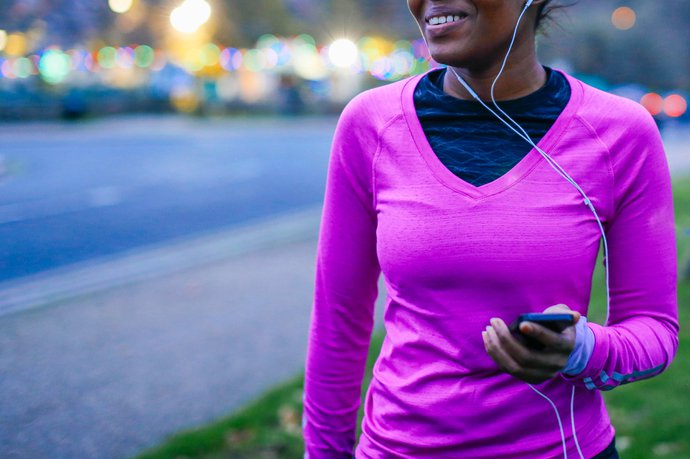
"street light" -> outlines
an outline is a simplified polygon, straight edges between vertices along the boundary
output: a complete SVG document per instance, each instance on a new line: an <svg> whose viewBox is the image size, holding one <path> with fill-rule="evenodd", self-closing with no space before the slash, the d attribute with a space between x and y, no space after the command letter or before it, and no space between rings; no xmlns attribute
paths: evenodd
<svg viewBox="0 0 690 459"><path fill-rule="evenodd" d="M171 25L179 32L187 34L191 34L195 32L211 18L211 5L205 0L184 0L182 4L177 7L171 12L170 19Z"/></svg>
<svg viewBox="0 0 690 459"><path fill-rule="evenodd" d="M358 55L358 51L356 45L351 41L347 39L338 39L331 44L328 51L328 56L331 62L338 67L346 68L352 66L356 62Z"/></svg>
<svg viewBox="0 0 690 459"><path fill-rule="evenodd" d="M133 4L133 0L109 0L109 5L110 9L116 13L120 13L121 14L126 12L130 10Z"/></svg>

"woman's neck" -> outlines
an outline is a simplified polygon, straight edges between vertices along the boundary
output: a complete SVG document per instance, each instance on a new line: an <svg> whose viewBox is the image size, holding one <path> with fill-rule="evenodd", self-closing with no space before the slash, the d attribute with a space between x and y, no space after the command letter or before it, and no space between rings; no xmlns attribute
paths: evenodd
<svg viewBox="0 0 690 459"><path fill-rule="evenodd" d="M545 70L536 57L536 53L530 53L522 58L514 49L494 89L494 96L496 100L508 100L523 97L541 88L546 83L547 75ZM491 101L491 87L501 67L502 61L486 69L478 71L460 67L452 67L477 94L483 101ZM448 94L457 98L473 100L472 95L464 88L450 68L445 72L443 90Z"/></svg>

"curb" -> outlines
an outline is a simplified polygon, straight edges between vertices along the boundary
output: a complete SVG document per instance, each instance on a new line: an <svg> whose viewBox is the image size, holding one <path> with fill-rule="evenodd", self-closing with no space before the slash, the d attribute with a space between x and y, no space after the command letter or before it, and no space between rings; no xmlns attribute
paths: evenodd
<svg viewBox="0 0 690 459"><path fill-rule="evenodd" d="M322 205L312 207L246 222L227 231L149 246L108 257L99 258L15 280L0 283L0 316L33 309L82 295L154 278L263 249L318 237Z"/></svg>

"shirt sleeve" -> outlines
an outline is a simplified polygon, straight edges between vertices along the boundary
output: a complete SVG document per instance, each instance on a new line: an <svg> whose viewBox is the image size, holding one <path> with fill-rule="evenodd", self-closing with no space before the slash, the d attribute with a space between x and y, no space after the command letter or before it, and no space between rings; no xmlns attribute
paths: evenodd
<svg viewBox="0 0 690 459"><path fill-rule="evenodd" d="M377 147L376 137L371 128L366 126L360 97L356 97L345 108L338 122L331 148L317 249L314 293L305 369L302 422L306 459L352 458L355 441L357 416L361 400L361 388L374 320L374 307L378 292L380 269L376 252L376 219L372 188L372 153Z"/></svg>
<svg viewBox="0 0 690 459"><path fill-rule="evenodd" d="M652 377L664 371L674 358L678 344L677 289L677 254L673 202L670 172L659 131L650 115L646 111L638 117L630 115L631 125L610 152L614 183L613 202L613 217L605 225L609 256L605 262L609 264L610 307L608 323L604 326L589 322L588 326L594 337L594 345L585 368L575 375L561 374L563 378L582 385L591 390L610 390L622 384Z"/></svg>

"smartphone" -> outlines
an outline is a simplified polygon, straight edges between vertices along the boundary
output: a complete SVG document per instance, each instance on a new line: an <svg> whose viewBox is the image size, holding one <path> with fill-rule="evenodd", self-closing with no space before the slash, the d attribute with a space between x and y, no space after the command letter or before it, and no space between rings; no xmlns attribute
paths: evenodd
<svg viewBox="0 0 690 459"><path fill-rule="evenodd" d="M519 315L517 319L509 326L511 333L521 342L530 349L537 350L541 350L545 347L542 342L530 336L523 335L519 330L519 325L523 322L532 322L538 324L555 332L560 333L568 327L574 325L574 316L570 314L558 313L528 313Z"/></svg>

